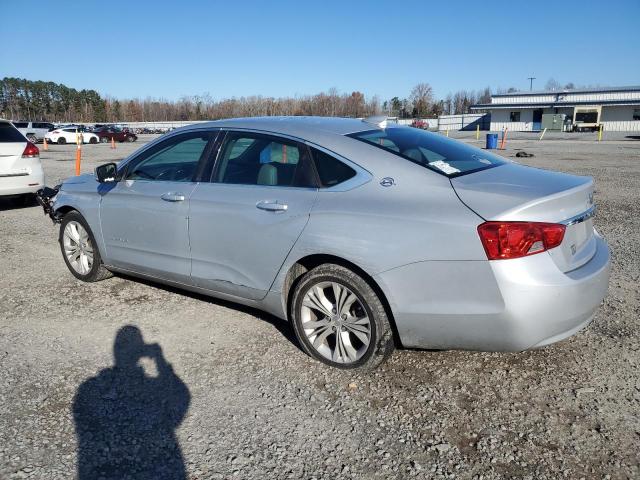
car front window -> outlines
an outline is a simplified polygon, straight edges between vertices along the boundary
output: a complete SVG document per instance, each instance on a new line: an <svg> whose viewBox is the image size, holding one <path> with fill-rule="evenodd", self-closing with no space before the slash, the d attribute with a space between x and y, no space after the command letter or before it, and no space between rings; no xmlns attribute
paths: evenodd
<svg viewBox="0 0 640 480"><path fill-rule="evenodd" d="M391 127L391 128L371 130L349 134L352 138L365 142L449 177L454 177L502 165L507 162L500 157L488 152L445 137L441 135L410 127Z"/></svg>
<svg viewBox="0 0 640 480"><path fill-rule="evenodd" d="M144 153L144 157L131 166L126 176L127 180L141 180L187 182L192 181L201 157L210 138L210 132L195 132L177 136Z"/></svg>

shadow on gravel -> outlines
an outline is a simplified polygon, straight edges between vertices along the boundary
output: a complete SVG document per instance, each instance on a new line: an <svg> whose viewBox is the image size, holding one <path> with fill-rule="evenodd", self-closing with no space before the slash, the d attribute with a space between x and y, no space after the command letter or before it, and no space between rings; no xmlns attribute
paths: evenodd
<svg viewBox="0 0 640 480"><path fill-rule="evenodd" d="M78 480L137 478L135 479L186 479L186 473L182 453L175 434L189 407L190 395L188 388L175 373L163 355L161 347L157 344L145 344L139 329L133 326L125 326L118 331L114 343L114 366L103 370L96 376L88 379L79 387L74 400L73 409L78 445ZM140 364L141 360L153 360L157 376L148 376Z"/></svg>
<svg viewBox="0 0 640 480"><path fill-rule="evenodd" d="M163 284L158 283L145 279L130 276L120 273L115 273L116 276L126 279L130 281L140 283L170 292L178 295L185 296L209 303L246 313L270 324L284 337L303 353L305 353L300 346L293 330L289 322L281 319L261 310L240 304L225 300L216 298Z"/></svg>
<svg viewBox="0 0 640 480"><path fill-rule="evenodd" d="M33 207L38 206L35 196L31 195L22 195L20 196L4 197L0 197L0 211L13 210Z"/></svg>

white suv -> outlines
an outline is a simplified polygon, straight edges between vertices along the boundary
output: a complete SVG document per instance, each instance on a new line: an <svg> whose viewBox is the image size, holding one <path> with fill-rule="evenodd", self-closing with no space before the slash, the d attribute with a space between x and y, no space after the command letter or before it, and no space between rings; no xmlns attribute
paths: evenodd
<svg viewBox="0 0 640 480"><path fill-rule="evenodd" d="M40 160L38 147L33 143L27 140L25 136L17 130L11 122L0 119L0 196L32 194L44 186L44 174Z"/></svg>
<svg viewBox="0 0 640 480"><path fill-rule="evenodd" d="M13 125L30 141L33 143L36 143L43 140L48 131L54 130L54 126L52 123L42 122L28 122L12 121Z"/></svg>

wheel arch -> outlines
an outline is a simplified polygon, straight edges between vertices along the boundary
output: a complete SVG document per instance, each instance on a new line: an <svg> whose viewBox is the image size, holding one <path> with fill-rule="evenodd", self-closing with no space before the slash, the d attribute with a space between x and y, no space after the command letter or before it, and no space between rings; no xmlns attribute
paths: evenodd
<svg viewBox="0 0 640 480"><path fill-rule="evenodd" d="M73 211L77 211L81 216L83 214L76 208L70 205L63 205L55 210L55 215L58 220L62 220L63 217L69 213Z"/></svg>
<svg viewBox="0 0 640 480"><path fill-rule="evenodd" d="M402 346L392 309L386 295L382 289L371 275L358 265L351 261L336 255L328 254L311 254L299 259L291 265L286 274L282 288L282 300L286 318L289 319L292 298L290 294L295 288L298 282L305 273L322 264L334 264L339 265L352 271L365 280L374 291L379 298L385 309L393 334L395 344L400 347Z"/></svg>

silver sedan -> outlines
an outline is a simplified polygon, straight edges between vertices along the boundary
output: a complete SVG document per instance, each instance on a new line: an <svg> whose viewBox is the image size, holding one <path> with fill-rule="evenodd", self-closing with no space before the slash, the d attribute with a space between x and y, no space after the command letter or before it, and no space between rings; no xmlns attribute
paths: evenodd
<svg viewBox="0 0 640 480"><path fill-rule="evenodd" d="M323 362L341 368L374 367L397 346L437 349L516 351L545 346L574 334L590 322L607 291L610 269L610 249L594 228L593 179L522 166L495 155L433 133L387 123L383 119L289 118L270 117L217 121L179 129L148 144L123 161L99 166L93 174L70 178L57 188L39 192L42 207L61 225L59 238L63 257L72 274L83 281L97 281L118 271L262 309L290 322L305 352Z"/></svg>

